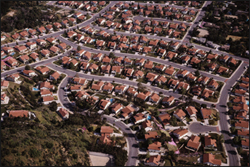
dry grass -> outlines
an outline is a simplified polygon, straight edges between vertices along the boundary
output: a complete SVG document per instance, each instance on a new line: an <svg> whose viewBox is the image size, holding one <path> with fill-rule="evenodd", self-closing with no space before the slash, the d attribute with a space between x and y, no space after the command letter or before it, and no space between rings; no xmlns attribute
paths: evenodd
<svg viewBox="0 0 250 167"><path fill-rule="evenodd" d="M229 35L226 37L226 41L227 40L231 37L233 41L236 41L242 39L240 38L245 38L243 37L237 36Z"/></svg>

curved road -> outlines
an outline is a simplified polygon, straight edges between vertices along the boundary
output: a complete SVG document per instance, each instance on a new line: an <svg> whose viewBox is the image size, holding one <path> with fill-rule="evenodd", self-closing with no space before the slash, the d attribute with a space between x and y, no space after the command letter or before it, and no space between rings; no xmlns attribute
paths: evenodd
<svg viewBox="0 0 250 167"><path fill-rule="evenodd" d="M217 130L217 126L211 126L201 125L200 122L194 122L188 126L189 131L196 134L203 133L211 131L218 132Z"/></svg>
<svg viewBox="0 0 250 167"><path fill-rule="evenodd" d="M239 76L243 73L245 64L244 61L238 68L236 72L228 79L224 81L226 83L224 87L221 91L221 93L217 107L216 107L220 113L220 121L221 133L223 133L225 142L225 146L228 153L230 166L239 166L239 163L236 150L229 142L231 140L229 134L230 134L228 125L227 121L226 108L222 107L222 105L226 105L227 101L226 100L228 96L228 91L233 84L235 83ZM59 56L68 55L65 52L64 54L42 61L36 63L30 64L33 67L37 65L47 65L52 68L61 72L68 74L68 76L75 76L76 72L69 70L65 70L50 63L58 59ZM137 87L137 83L132 81L109 77L99 76L94 75L94 76L89 75L81 73L78 75L87 79L93 79L91 78L100 79L112 82L113 80L119 83L131 85ZM85 26L89 24L101 13L105 12L105 10L114 5L117 1L113 1L98 13L96 13L93 17L86 21L68 29L72 29L78 27ZM247 62L249 61L245 58L240 57L228 54L228 53L220 51L216 51L210 48L198 45L193 45L197 48L200 48L206 51L213 50L214 53L221 54L226 54L237 59L242 60ZM172 95L177 98L181 96L172 92L167 91L156 87L145 85L151 88L151 90L158 92L162 92L165 94ZM63 99L64 93L59 87L59 99L65 107L70 108L71 104ZM135 150L131 154L129 150L129 159L127 165L134 165L136 160L132 158L138 156ZM24 67L19 67L19 68L11 70L1 73L3 76L15 73L20 71L24 69ZM64 30L62 30L57 32L45 35L39 38L43 39L47 37L56 36L63 34ZM132 132L127 130L124 124L124 128L122 124L116 123L118 127L124 130L127 134L132 134ZM203 9L200 14L196 20L198 20L203 17L205 12ZM132 55L119 53L120 56L128 56L126 57L133 56L137 56L138 57L142 55ZM144 57L156 62L157 58L152 58L143 56ZM202 101L205 105L206 104L210 106L211 102ZM190 32L195 26L196 22L191 26ZM7 44L12 47L16 45L16 43ZM222 80L223 77L218 77L218 79L213 76L216 80ZM62 86L67 84L66 79L61 85ZM186 38L189 39L189 33L183 41L186 42ZM71 42L71 46L77 47L77 45ZM19 44L23 44L27 41L20 41ZM209 1L204 5L207 6L212 1ZM28 40L34 41L37 39L33 38ZM131 136L131 140L129 139L133 144L132 135ZM89 48L83 47L85 49L94 50ZM161 63L165 61L160 59L159 59ZM173 66L176 66L178 64L173 63ZM201 103L201 101L195 100L194 101ZM171 64L171 62L166 62L166 64ZM185 66L181 66L180 68L185 68ZM191 71L192 67L187 70ZM131 151L134 147L130 148ZM109 53L109 51L103 51ZM109 120L111 121L111 117Z"/></svg>
<svg viewBox="0 0 250 167"><path fill-rule="evenodd" d="M115 124L116 127L120 128L123 133L127 133L129 135L126 137L128 142L127 144L129 149L128 152L128 160L126 164L126 166L136 166L136 162L138 157L138 145L136 139L135 141L135 136L132 132L130 128L126 126L123 122L118 122L120 121L115 122L115 118L105 115L103 115L104 119L105 117L109 123L114 124ZM68 73L69 69L66 73L68 76L61 82L60 86L58 89L58 98L61 104L66 108L72 111L73 109L72 103L69 101L68 100L67 96L63 88L68 84L69 75L70 76L74 76L75 72L72 71ZM65 70L60 69L60 72L64 72ZM81 114L85 115L86 114L82 112Z"/></svg>

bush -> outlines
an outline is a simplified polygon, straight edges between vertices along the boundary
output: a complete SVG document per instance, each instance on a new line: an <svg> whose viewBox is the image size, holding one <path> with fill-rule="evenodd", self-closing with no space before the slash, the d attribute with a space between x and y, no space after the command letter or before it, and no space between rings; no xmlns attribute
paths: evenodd
<svg viewBox="0 0 250 167"><path fill-rule="evenodd" d="M88 129L89 132L93 132L93 127L91 125Z"/></svg>
<svg viewBox="0 0 250 167"><path fill-rule="evenodd" d="M76 159L78 158L78 154L73 154L73 158Z"/></svg>
<svg viewBox="0 0 250 167"><path fill-rule="evenodd" d="M51 148L53 147L53 143L49 142L46 142L46 147L50 149Z"/></svg>
<svg viewBox="0 0 250 167"><path fill-rule="evenodd" d="M57 109L57 104L54 100L53 102L49 104L49 109L52 111L56 111Z"/></svg>
<svg viewBox="0 0 250 167"><path fill-rule="evenodd" d="M31 148L29 151L29 154L31 158L35 158L40 156L41 154L41 152L35 148Z"/></svg>

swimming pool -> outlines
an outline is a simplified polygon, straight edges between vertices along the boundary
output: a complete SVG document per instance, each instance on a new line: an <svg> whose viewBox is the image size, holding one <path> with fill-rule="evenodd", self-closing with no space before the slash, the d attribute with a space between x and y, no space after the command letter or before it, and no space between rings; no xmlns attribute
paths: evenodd
<svg viewBox="0 0 250 167"><path fill-rule="evenodd" d="M147 120L150 120L151 118L151 116L149 114L147 117Z"/></svg>
<svg viewBox="0 0 250 167"><path fill-rule="evenodd" d="M125 9L124 12L127 12L129 10Z"/></svg>
<svg viewBox="0 0 250 167"><path fill-rule="evenodd" d="M249 107L249 101L246 101L246 103Z"/></svg>
<svg viewBox="0 0 250 167"><path fill-rule="evenodd" d="M34 87L33 86L33 91L39 91L39 89Z"/></svg>
<svg viewBox="0 0 250 167"><path fill-rule="evenodd" d="M111 104L114 100L115 99L110 99Z"/></svg>

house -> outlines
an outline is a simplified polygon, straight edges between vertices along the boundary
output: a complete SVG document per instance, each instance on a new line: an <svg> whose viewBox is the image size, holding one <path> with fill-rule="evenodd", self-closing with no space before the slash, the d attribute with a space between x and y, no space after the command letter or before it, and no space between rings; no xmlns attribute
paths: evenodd
<svg viewBox="0 0 250 167"><path fill-rule="evenodd" d="M17 45L13 48L18 52L21 53L25 53L27 51L27 47L23 45L21 46Z"/></svg>
<svg viewBox="0 0 250 167"><path fill-rule="evenodd" d="M91 89L94 90L100 91L104 85L104 82L100 81L99 80L96 84L92 84L92 85Z"/></svg>
<svg viewBox="0 0 250 167"><path fill-rule="evenodd" d="M36 73L32 70L23 70L22 72L25 76L32 77L36 75Z"/></svg>
<svg viewBox="0 0 250 167"><path fill-rule="evenodd" d="M11 36L14 40L16 40L20 39L20 35L17 33L16 33Z"/></svg>
<svg viewBox="0 0 250 167"><path fill-rule="evenodd" d="M5 79L8 81L17 82L17 81L20 77L18 73L15 73L7 76ZM1 84L2 87L3 85ZM8 86L7 86L8 87ZM2 88L3 88L3 87Z"/></svg>
<svg viewBox="0 0 250 167"><path fill-rule="evenodd" d="M37 44L41 46L42 46L46 45L47 42L45 40L41 39L36 39Z"/></svg>
<svg viewBox="0 0 250 167"><path fill-rule="evenodd" d="M102 90L107 92L110 93L111 93L114 88L114 86L110 83L105 83Z"/></svg>
<svg viewBox="0 0 250 167"><path fill-rule="evenodd" d="M211 118L212 112L212 110L211 109L203 108L199 111L201 112L202 119L207 119Z"/></svg>
<svg viewBox="0 0 250 167"><path fill-rule="evenodd" d="M32 50L36 48L37 46L36 42L28 42L27 41L26 46L28 46L30 50Z"/></svg>
<svg viewBox="0 0 250 167"><path fill-rule="evenodd" d="M101 99L99 103L99 108L102 110L108 109L106 108L112 103L108 100Z"/></svg>
<svg viewBox="0 0 250 167"><path fill-rule="evenodd" d="M61 50L65 50L67 46L66 43L59 43L61 44L57 45L59 49L60 48Z"/></svg>
<svg viewBox="0 0 250 167"><path fill-rule="evenodd" d="M203 154L203 164L205 164L211 166L221 166L221 160L219 159L215 159L215 155L214 155L211 153L207 153Z"/></svg>
<svg viewBox="0 0 250 167"><path fill-rule="evenodd" d="M24 38L24 37L28 37L29 35L27 31L25 30L19 33L20 35L20 36Z"/></svg>
<svg viewBox="0 0 250 167"><path fill-rule="evenodd" d="M2 47L2 49L5 53L10 54L14 52L14 48L10 47Z"/></svg>
<svg viewBox="0 0 250 167"><path fill-rule="evenodd" d="M192 151L196 152L199 148L201 144L202 143L198 141L200 141L200 137L192 135L188 142L186 146L186 148Z"/></svg>
<svg viewBox="0 0 250 167"><path fill-rule="evenodd" d="M148 160L145 161L147 162L143 163L148 166L158 166L160 162L161 158L161 155L157 154L159 155L156 155L150 156Z"/></svg>
<svg viewBox="0 0 250 167"><path fill-rule="evenodd" d="M53 26L49 24L45 26L47 27L46 28L49 32L53 30Z"/></svg>
<svg viewBox="0 0 250 167"><path fill-rule="evenodd" d="M52 46L52 48L51 46L49 50L54 53L57 54L60 50L58 47L54 46Z"/></svg>
<svg viewBox="0 0 250 167"><path fill-rule="evenodd" d="M123 59L123 57L117 57L112 61L116 64L121 64Z"/></svg>
<svg viewBox="0 0 250 167"><path fill-rule="evenodd" d="M113 42L109 41L107 46L111 49L115 49L116 47L116 42Z"/></svg>
<svg viewBox="0 0 250 167"><path fill-rule="evenodd" d="M198 85L192 87L192 89L191 93L192 93L197 96L199 96L200 95L202 91L202 87L200 86L196 86Z"/></svg>
<svg viewBox="0 0 250 167"><path fill-rule="evenodd" d="M42 89L40 92L41 97L48 96L52 96L53 94L50 90L46 89Z"/></svg>
<svg viewBox="0 0 250 167"><path fill-rule="evenodd" d="M160 96L158 94L154 93L149 97L149 101L153 103L158 104L158 103L160 100Z"/></svg>
<svg viewBox="0 0 250 167"><path fill-rule="evenodd" d="M166 49L162 49L160 47L157 51L157 54L162 57L166 54Z"/></svg>
<svg viewBox="0 0 250 167"><path fill-rule="evenodd" d="M170 120L171 116L167 113L163 114L162 114L158 116L160 121L163 125L165 129L166 129L169 124L170 126Z"/></svg>
<svg viewBox="0 0 250 167"><path fill-rule="evenodd" d="M53 80L57 80L60 76L60 75L57 71L55 72L51 75L50 74L50 79Z"/></svg>
<svg viewBox="0 0 250 167"><path fill-rule="evenodd" d="M11 67L17 66L18 64L17 60L12 57L10 58L6 61L10 66L11 64Z"/></svg>
<svg viewBox="0 0 250 167"><path fill-rule="evenodd" d="M121 110L122 114L120 115L126 119L131 116L134 112L135 111L133 107L132 109L132 107L128 105L129 106L127 106Z"/></svg>
<svg viewBox="0 0 250 167"><path fill-rule="evenodd" d="M214 71L217 67L218 65L216 63L212 62L207 65L207 66L210 71Z"/></svg>
<svg viewBox="0 0 250 167"><path fill-rule="evenodd" d="M241 111L236 113L234 118L240 120L246 120L247 118L248 113L247 115L248 112L246 111Z"/></svg>
<svg viewBox="0 0 250 167"><path fill-rule="evenodd" d="M213 96L214 92L215 91L210 90L205 88L202 93L201 96L206 99L207 99L212 96Z"/></svg>
<svg viewBox="0 0 250 167"><path fill-rule="evenodd" d="M131 68L128 68L124 69L124 75L127 77L131 77L134 71L135 70Z"/></svg>
<svg viewBox="0 0 250 167"><path fill-rule="evenodd" d="M218 82L213 79L212 78L208 84L207 83L208 88L211 88L215 90L217 89L219 85Z"/></svg>
<svg viewBox="0 0 250 167"><path fill-rule="evenodd" d="M133 45L132 48L132 50L137 51L135 52L140 52L142 49L142 45Z"/></svg>
<svg viewBox="0 0 250 167"><path fill-rule="evenodd" d="M188 130L186 129L177 129L173 131L172 134L180 140L180 139L184 137L188 134Z"/></svg>
<svg viewBox="0 0 250 167"><path fill-rule="evenodd" d="M98 25L102 25L107 21L104 19L100 18L98 20L97 18L97 23Z"/></svg>
<svg viewBox="0 0 250 167"><path fill-rule="evenodd" d="M36 30L30 29L29 28L28 33L31 35L35 35L36 34Z"/></svg>
<svg viewBox="0 0 250 167"><path fill-rule="evenodd" d="M143 93L142 92L138 93L136 97L144 101L146 101L146 100L151 94L151 92L147 92Z"/></svg>
<svg viewBox="0 0 250 167"><path fill-rule="evenodd" d="M235 89L235 90L234 94L238 96L244 96L246 93L246 91L242 89Z"/></svg>
<svg viewBox="0 0 250 167"><path fill-rule="evenodd" d="M153 127L150 120L145 120L147 121L142 122L141 126L145 129L146 132L151 131Z"/></svg>
<svg viewBox="0 0 250 167"><path fill-rule="evenodd" d="M36 70L40 72L40 73L44 75L49 73L50 69L47 67L43 67L39 66L35 68Z"/></svg>
<svg viewBox="0 0 250 167"><path fill-rule="evenodd" d="M93 72L98 70L99 66L93 63L91 63L88 67L88 71L89 71Z"/></svg>
<svg viewBox="0 0 250 167"><path fill-rule="evenodd" d="M95 61L101 61L104 55L101 53L97 53L99 54L96 54L91 58Z"/></svg>
<svg viewBox="0 0 250 167"><path fill-rule="evenodd" d="M69 114L67 110L64 108L60 108L58 112L59 112L63 119L68 119L69 118Z"/></svg>
<svg viewBox="0 0 250 167"><path fill-rule="evenodd" d="M49 83L51 82L44 81L46 82L41 82L39 88L40 86L40 91L43 89L54 89L54 86Z"/></svg>
<svg viewBox="0 0 250 167"><path fill-rule="evenodd" d="M217 59L218 58L218 54L208 54L207 57L207 59L212 60L213 59Z"/></svg>
<svg viewBox="0 0 250 167"><path fill-rule="evenodd" d="M135 61L135 65L138 66L143 66L145 62L145 59L143 58L140 59Z"/></svg>
<svg viewBox="0 0 250 167"><path fill-rule="evenodd" d="M237 96L233 99L233 103L237 103L242 104L246 103L246 100L244 96Z"/></svg>
<svg viewBox="0 0 250 167"><path fill-rule="evenodd" d="M174 73L175 72L174 67L170 66L163 72L167 75L172 76Z"/></svg>
<svg viewBox="0 0 250 167"><path fill-rule="evenodd" d="M109 145L113 142L112 141L110 138L112 136L113 132L113 128L112 128L108 126L102 126L100 132L101 134L100 141Z"/></svg>
<svg viewBox="0 0 250 167"><path fill-rule="evenodd" d="M162 75L159 75L155 80L156 85L157 84L161 84L159 85L164 84L167 82L167 78Z"/></svg>
<svg viewBox="0 0 250 167"><path fill-rule="evenodd" d="M244 149L249 149L249 139L245 139L241 140L241 147Z"/></svg>
<svg viewBox="0 0 250 167"><path fill-rule="evenodd" d="M226 63L228 61L229 57L228 55L223 55L225 56L220 56L219 59L219 61Z"/></svg>
<svg viewBox="0 0 250 167"><path fill-rule="evenodd" d="M243 129L238 129L237 131L237 135L243 138L245 138L249 139L249 130Z"/></svg>
<svg viewBox="0 0 250 167"><path fill-rule="evenodd" d="M143 67L146 69L151 70L154 66L153 62L148 60L144 65Z"/></svg>
<svg viewBox="0 0 250 167"><path fill-rule="evenodd" d="M19 60L25 64L29 61L29 57L27 55L23 55L19 57Z"/></svg>
<svg viewBox="0 0 250 167"><path fill-rule="evenodd" d="M207 84L208 80L209 82L209 78L205 76L200 77L197 81L200 83L205 84L203 85Z"/></svg>
<svg viewBox="0 0 250 167"><path fill-rule="evenodd" d="M158 142L155 142L151 144L149 144L148 149L149 152L160 152L161 148L161 142L157 141Z"/></svg>
<svg viewBox="0 0 250 167"><path fill-rule="evenodd" d="M1 92L1 104L8 104L9 102L9 98L6 94L5 92Z"/></svg>
<svg viewBox="0 0 250 167"><path fill-rule="evenodd" d="M159 136L157 132L158 131L151 131L145 134L145 138L146 140L149 139L153 140L160 137Z"/></svg>
<svg viewBox="0 0 250 167"><path fill-rule="evenodd" d="M183 64L187 64L190 59L190 56L186 55L181 57L182 63Z"/></svg>
<svg viewBox="0 0 250 167"><path fill-rule="evenodd" d="M187 106L185 110L187 111L187 113L191 119L192 117L196 118L196 113L198 112L194 106Z"/></svg>
<svg viewBox="0 0 250 167"><path fill-rule="evenodd" d="M137 43L139 39L139 37L137 36L133 36L130 40L131 43Z"/></svg>
<svg viewBox="0 0 250 167"><path fill-rule="evenodd" d="M13 110L9 111L9 116L10 118L19 117L25 117L30 118L31 114L29 111L25 110Z"/></svg>
<svg viewBox="0 0 250 167"><path fill-rule="evenodd" d="M152 83L158 76L158 75L150 72L148 74L147 72L146 78L148 82Z"/></svg>
<svg viewBox="0 0 250 167"><path fill-rule="evenodd" d="M196 57L192 57L191 61L190 59L190 64L193 65L197 65L202 61L200 60Z"/></svg>
<svg viewBox="0 0 250 167"><path fill-rule="evenodd" d="M112 112L114 112L116 114L120 112L123 108L123 105L120 103L115 103L110 106Z"/></svg>
<svg viewBox="0 0 250 167"><path fill-rule="evenodd" d="M136 124L146 121L146 119L147 119L145 115L141 113L137 113L133 118L134 123Z"/></svg>
<svg viewBox="0 0 250 167"><path fill-rule="evenodd" d="M244 103L243 104L233 105L233 110L238 111L248 111L248 105Z"/></svg>
<svg viewBox="0 0 250 167"><path fill-rule="evenodd" d="M152 27L147 26L143 29L147 32L145 33L151 33L153 29Z"/></svg>
<svg viewBox="0 0 250 167"><path fill-rule="evenodd" d="M249 77L242 77L241 80L241 82L246 84L249 83Z"/></svg>
<svg viewBox="0 0 250 167"><path fill-rule="evenodd" d="M181 109L179 109L175 111L173 115L180 121L183 121L185 119L186 113Z"/></svg>
<svg viewBox="0 0 250 167"><path fill-rule="evenodd" d="M229 66L230 65L232 65L236 66L237 63L236 58L235 60L232 56L228 61Z"/></svg>
<svg viewBox="0 0 250 167"><path fill-rule="evenodd" d="M70 86L70 91L72 92L76 91L80 91L83 90L83 85L74 85Z"/></svg>
<svg viewBox="0 0 250 167"><path fill-rule="evenodd" d="M117 93L121 94L125 93L125 92L128 88L127 84L126 86L124 85L118 85L116 86L114 91Z"/></svg>
<svg viewBox="0 0 250 167"><path fill-rule="evenodd" d="M170 44L170 48L175 49L173 50L177 50L178 46L179 48L180 43L178 42L173 42Z"/></svg>
<svg viewBox="0 0 250 167"><path fill-rule="evenodd" d="M176 77L185 77L188 73L189 75L189 71L185 70L179 70L176 75L178 76Z"/></svg>
<svg viewBox="0 0 250 167"><path fill-rule="evenodd" d="M146 36L141 36L139 41L141 42L139 43L147 43L148 42L148 38L144 37Z"/></svg>
<svg viewBox="0 0 250 167"><path fill-rule="evenodd" d="M45 33L46 31L45 27L44 26L40 26L42 27L37 28L37 31L41 33Z"/></svg>
<svg viewBox="0 0 250 167"><path fill-rule="evenodd" d="M164 97L162 100L162 104L167 105L169 106L173 104L174 100L174 97L172 96L168 96L170 97Z"/></svg>
<svg viewBox="0 0 250 167"><path fill-rule="evenodd" d="M79 85L85 85L88 81L86 79L77 77L74 77L73 79L73 83Z"/></svg>
<svg viewBox="0 0 250 167"><path fill-rule="evenodd" d="M39 58L37 53L35 52L34 52L29 55L33 60L38 61L39 61Z"/></svg>
<svg viewBox="0 0 250 167"><path fill-rule="evenodd" d="M111 74L114 74L115 76L116 73L121 74L122 70L122 67L120 66L112 66L111 70Z"/></svg>
<svg viewBox="0 0 250 167"><path fill-rule="evenodd" d="M198 78L196 77L191 73L188 73L190 74L186 75L187 80L192 81L194 81Z"/></svg>
<svg viewBox="0 0 250 167"><path fill-rule="evenodd" d="M45 57L49 57L50 53L50 51L46 49L44 49L41 51L41 55Z"/></svg>
<svg viewBox="0 0 250 167"><path fill-rule="evenodd" d="M133 87L129 87L127 90L127 93L130 95L136 96L138 93Z"/></svg>
<svg viewBox="0 0 250 167"><path fill-rule="evenodd" d="M1 61L1 70L5 70L7 66L5 62L2 60Z"/></svg>
<svg viewBox="0 0 250 167"><path fill-rule="evenodd" d="M217 71L218 74L226 73L229 72L229 69L225 67L221 66L220 66Z"/></svg>
<svg viewBox="0 0 250 167"><path fill-rule="evenodd" d="M43 98L42 96L43 102L43 104L47 105L52 102L54 101L54 96L44 96Z"/></svg>
<svg viewBox="0 0 250 167"><path fill-rule="evenodd" d="M169 87L173 89L179 84L179 80L178 80L171 78L168 82Z"/></svg>
<svg viewBox="0 0 250 167"><path fill-rule="evenodd" d="M1 82L1 89L7 89L9 85L9 81L4 80L2 81Z"/></svg>
<svg viewBox="0 0 250 167"><path fill-rule="evenodd" d="M132 65L132 63L133 61L126 57L123 59L124 66L125 65Z"/></svg>
<svg viewBox="0 0 250 167"><path fill-rule="evenodd" d="M82 58L89 61L90 60L92 55L91 54L91 53L87 51L83 53L85 54L82 55Z"/></svg>
<svg viewBox="0 0 250 167"><path fill-rule="evenodd" d="M234 124L235 128L243 129L247 129L248 131L249 127L249 122L248 121L240 120Z"/></svg>
<svg viewBox="0 0 250 167"><path fill-rule="evenodd" d="M62 25L60 23L56 22L52 24L58 29L62 27Z"/></svg>

